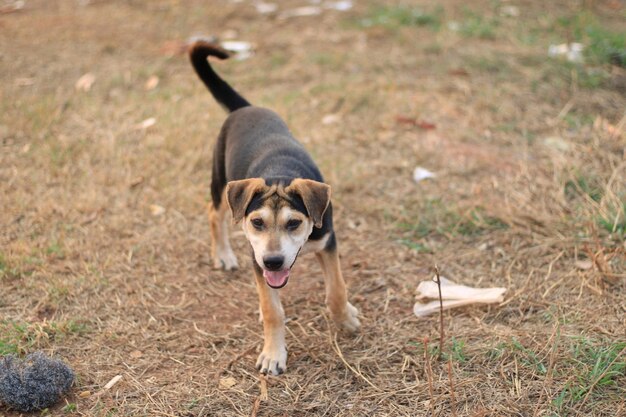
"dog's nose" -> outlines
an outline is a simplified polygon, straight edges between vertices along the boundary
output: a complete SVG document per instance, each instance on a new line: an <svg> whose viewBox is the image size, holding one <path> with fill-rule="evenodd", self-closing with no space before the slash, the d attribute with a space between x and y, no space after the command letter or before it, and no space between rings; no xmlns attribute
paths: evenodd
<svg viewBox="0 0 626 417"><path fill-rule="evenodd" d="M284 261L284 257L282 256L268 256L263 258L263 260L265 267L269 270L273 271L280 270L283 265Z"/></svg>

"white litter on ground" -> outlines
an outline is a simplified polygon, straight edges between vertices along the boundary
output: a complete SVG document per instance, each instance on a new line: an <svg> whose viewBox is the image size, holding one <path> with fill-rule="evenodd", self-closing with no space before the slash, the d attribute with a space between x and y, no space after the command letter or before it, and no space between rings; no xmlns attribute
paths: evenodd
<svg viewBox="0 0 626 417"><path fill-rule="evenodd" d="M340 11L345 11L350 10L353 6L353 5L352 1L346 0L345 1L325 2L323 6L325 7L323 8L330 9Z"/></svg>
<svg viewBox="0 0 626 417"><path fill-rule="evenodd" d="M551 57L565 57L568 61L578 63L582 63L584 59L583 55L584 45L580 43L564 43L557 45L550 45L548 49L548 55Z"/></svg>
<svg viewBox="0 0 626 417"><path fill-rule="evenodd" d="M430 178L435 178L436 174L422 167L416 167L414 171L413 172L413 179L416 183Z"/></svg>
<svg viewBox="0 0 626 417"><path fill-rule="evenodd" d="M321 7L315 6L305 6L283 11L279 15L279 19L285 19L295 17L299 17L320 15L322 11Z"/></svg>
<svg viewBox="0 0 626 417"><path fill-rule="evenodd" d="M274 3L266 3L262 1L260 1L255 3L255 6L257 10L260 14L269 14L274 12L278 9L278 5Z"/></svg>
<svg viewBox="0 0 626 417"><path fill-rule="evenodd" d="M482 288L474 288L463 285L456 284L445 277L441 277L441 294L443 310L473 304L483 304L498 303L503 301L506 288L502 287ZM417 288L416 302L413 309L415 315L421 317L438 312L440 308L439 293L438 284L433 280L420 282Z"/></svg>
<svg viewBox="0 0 626 417"><path fill-rule="evenodd" d="M253 55L252 48L252 44L248 42L242 41L228 40L220 42L220 46L226 50L234 53L236 55L232 56L237 60L245 60Z"/></svg>

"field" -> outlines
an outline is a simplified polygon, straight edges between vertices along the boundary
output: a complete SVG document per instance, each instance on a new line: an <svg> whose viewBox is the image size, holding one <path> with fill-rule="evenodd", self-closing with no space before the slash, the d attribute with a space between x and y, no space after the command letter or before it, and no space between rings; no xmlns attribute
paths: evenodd
<svg viewBox="0 0 626 417"><path fill-rule="evenodd" d="M350 10L336 10L323 1L320 15L290 16L285 12L316 3L305 0L275 1L279 9L260 14L252 0L29 0L22 2L0 0L0 355L22 355L39 349L62 358L78 373L76 383L62 404L35 415L153 416L626 416L626 4L621 0L550 1L354 1ZM253 103L279 112L314 157L333 189L335 225L350 300L361 312L362 330L354 337L337 332L326 313L320 267L313 256L300 258L282 297L287 318L288 370L280 377L261 377L253 366L263 341L247 240L236 228L233 241L241 269L227 273L212 268L207 217L212 147L225 115L193 72L183 48L192 35L251 42L253 56L213 63L215 69ZM451 280L477 287L507 286L504 303L444 311L444 350L440 352L439 314L418 319L412 312L417 284L432 277L435 264ZM583 43L582 63L548 55L548 46L572 42ZM418 165L435 173L437 177L416 183L411 176ZM102 387L118 374L123 378L108 391ZM19 415L0 403L0 417Z"/></svg>

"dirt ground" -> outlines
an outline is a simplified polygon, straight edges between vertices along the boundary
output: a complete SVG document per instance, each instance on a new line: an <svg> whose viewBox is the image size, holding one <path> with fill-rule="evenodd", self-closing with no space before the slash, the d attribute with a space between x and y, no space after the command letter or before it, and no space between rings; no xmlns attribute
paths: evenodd
<svg viewBox="0 0 626 417"><path fill-rule="evenodd" d="M325 0L319 15L291 17L284 12L317 3L305 0L275 1L278 9L262 15L251 0L28 0L20 2L0 0L0 354L25 354L39 349L62 358L75 369L78 379L64 402L42 414L101 416L613 416L626 415L626 135L625 2L617 0L555 1L354 1L350 10L336 10ZM254 55L213 64L252 103L278 111L309 150L332 186L341 261L352 302L361 312L362 329L354 338L336 331L326 314L320 268L313 257L300 258L282 295L287 318L288 370L283 376L261 378L253 366L263 341L248 245L241 232L235 232L233 242L242 268L230 274L211 268L206 207L209 197L211 149L225 114L199 82L183 52L185 40L197 35L252 42ZM462 308L444 312L444 353L439 357L439 316L417 318L412 313L417 283L431 278L434 264L447 277L466 285L508 287L504 303ZM582 64L548 56L549 45L570 42L585 44ZM415 183L411 174L418 165L436 173L436 178ZM108 391L102 387L118 374L123 378ZM18 415L0 404L0 417Z"/></svg>

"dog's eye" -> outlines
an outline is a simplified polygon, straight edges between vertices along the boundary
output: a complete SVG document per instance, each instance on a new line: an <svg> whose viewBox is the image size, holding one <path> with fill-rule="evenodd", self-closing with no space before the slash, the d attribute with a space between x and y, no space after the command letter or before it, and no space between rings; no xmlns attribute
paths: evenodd
<svg viewBox="0 0 626 417"><path fill-rule="evenodd" d="M301 220L293 219L291 220L289 220L286 225L287 230L292 231L296 230L300 226L302 222Z"/></svg>
<svg viewBox="0 0 626 417"><path fill-rule="evenodd" d="M258 230L260 230L263 228L264 224L263 220L259 218L256 218L251 220L252 225Z"/></svg>

